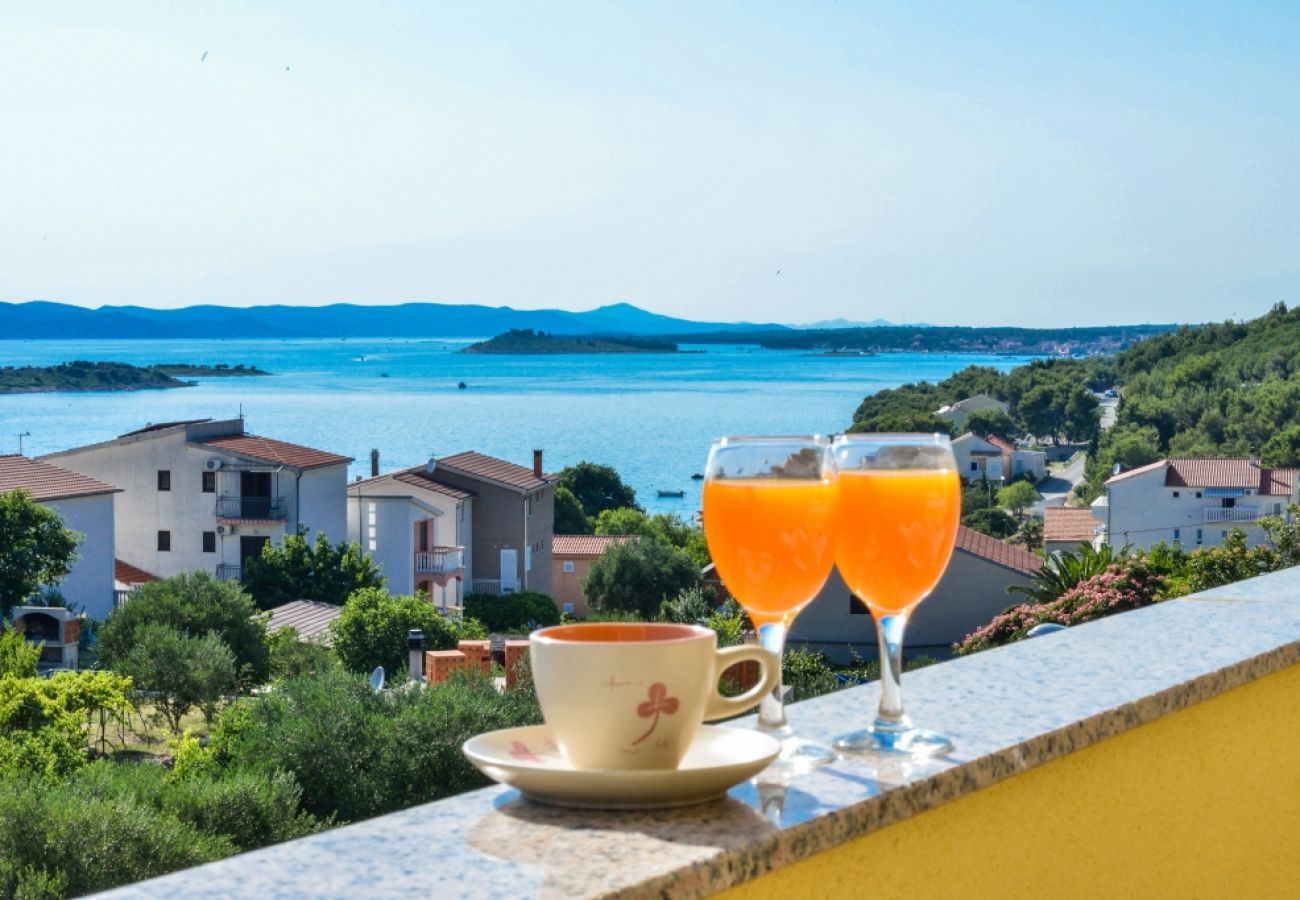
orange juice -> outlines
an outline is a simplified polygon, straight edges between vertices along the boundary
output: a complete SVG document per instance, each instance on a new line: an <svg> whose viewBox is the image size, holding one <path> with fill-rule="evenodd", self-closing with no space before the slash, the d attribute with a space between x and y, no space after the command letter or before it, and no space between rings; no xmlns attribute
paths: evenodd
<svg viewBox="0 0 1300 900"><path fill-rule="evenodd" d="M710 552L723 582L749 613L755 626L789 620L820 591L832 567L835 550L835 484L830 480L725 479L706 481L703 493L704 524Z"/></svg>
<svg viewBox="0 0 1300 900"><path fill-rule="evenodd" d="M842 471L839 475L839 544L835 562L851 591L865 601L875 615L892 615L908 610L929 594L941 577L951 555L960 516L961 495L958 474L952 470L912 469L878 469L865 471Z"/></svg>

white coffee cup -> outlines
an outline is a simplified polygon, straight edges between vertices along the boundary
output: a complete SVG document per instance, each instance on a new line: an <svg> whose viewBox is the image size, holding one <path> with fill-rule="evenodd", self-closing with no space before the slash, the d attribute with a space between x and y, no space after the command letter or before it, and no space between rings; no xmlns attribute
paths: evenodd
<svg viewBox="0 0 1300 900"><path fill-rule="evenodd" d="M694 739L701 722L740 714L758 704L778 683L779 662L773 653L757 646L717 647L716 632L700 626L659 623L592 623L550 627L534 632L530 638L531 667L542 712L562 755L577 769L675 769ZM724 697L718 690L718 680L725 669L743 660L756 660L763 674L758 684L737 697Z"/></svg>

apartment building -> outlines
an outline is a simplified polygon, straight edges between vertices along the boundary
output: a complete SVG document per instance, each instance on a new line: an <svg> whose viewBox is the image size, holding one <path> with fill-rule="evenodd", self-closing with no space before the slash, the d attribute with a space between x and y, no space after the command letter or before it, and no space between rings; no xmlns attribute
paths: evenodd
<svg viewBox="0 0 1300 900"><path fill-rule="evenodd" d="M120 487L114 510L116 557L136 569L164 578L186 571L204 569L221 578L239 578L244 559L259 554L267 541L278 541L302 526L310 533L321 531L332 541L341 541L346 535L345 490L349 457L247 433L243 418L221 420L205 419L153 424L105 442L48 454L41 460Z"/></svg>
<svg viewBox="0 0 1300 900"><path fill-rule="evenodd" d="M971 414L982 411L991 412L1009 413L1009 405L1002 401L997 400L986 394L979 394L960 400L950 405L946 405L935 411L935 416L951 423L955 431L960 431L965 425Z"/></svg>
<svg viewBox="0 0 1300 900"><path fill-rule="evenodd" d="M959 472L968 481L978 481L985 477L996 485L1026 474L1030 475L1034 481L1041 480L1047 473L1046 454L1042 451L1019 448L994 436L981 436L968 432L952 440L952 447Z"/></svg>
<svg viewBox="0 0 1300 900"><path fill-rule="evenodd" d="M1285 514L1288 505L1300 501L1300 469L1264 468L1257 459L1241 458L1186 459L1168 458L1115 475L1106 482L1107 495L1093 504L1093 514L1105 528L1107 542L1116 547L1131 546L1144 549L1158 543L1179 544L1187 549L1218 546L1232 529L1243 529L1251 546L1262 542L1265 536L1257 521L1264 516Z"/></svg>

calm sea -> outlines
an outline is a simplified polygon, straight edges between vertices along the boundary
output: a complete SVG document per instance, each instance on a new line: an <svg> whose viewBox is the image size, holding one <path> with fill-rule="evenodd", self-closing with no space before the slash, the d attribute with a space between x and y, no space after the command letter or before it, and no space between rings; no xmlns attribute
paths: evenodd
<svg viewBox="0 0 1300 900"><path fill-rule="evenodd" d="M710 441L724 434L792 434L843 430L864 395L910 381L939 379L972 363L1010 369L1029 358L946 354L885 354L869 357L824 357L738 346L683 347L690 353L657 355L491 356L457 354L470 340L352 339L344 340L0 341L0 365L47 365L76 359L121 361L138 364L180 362L254 365L275 373L272 377L199 379L195 388L130 392L0 395L0 453L17 452L20 432L24 452L31 456L104 440L154 422L244 414L250 431L355 457L351 475L368 474L370 448L380 449L382 471L424 463L430 457L472 449L530 466L532 448L543 448L548 472L585 459L615 466L650 511L689 514L700 507L700 485L690 477L703 469ZM658 490L685 490L683 499L658 498Z"/></svg>

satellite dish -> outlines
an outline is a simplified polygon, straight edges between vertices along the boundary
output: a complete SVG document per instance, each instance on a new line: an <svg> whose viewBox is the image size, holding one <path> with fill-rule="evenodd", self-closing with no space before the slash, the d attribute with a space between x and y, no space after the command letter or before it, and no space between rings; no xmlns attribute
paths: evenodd
<svg viewBox="0 0 1300 900"><path fill-rule="evenodd" d="M1066 630L1066 626L1056 623L1040 623L1029 630L1026 634L1031 638Z"/></svg>
<svg viewBox="0 0 1300 900"><path fill-rule="evenodd" d="M378 693L384 688L386 675L383 666L378 666L372 672L369 678L369 684L373 692Z"/></svg>
<svg viewBox="0 0 1300 900"><path fill-rule="evenodd" d="M426 464L425 469L426 473L432 475L436 468L436 461L435 457L431 455L431 456Z"/></svg>

